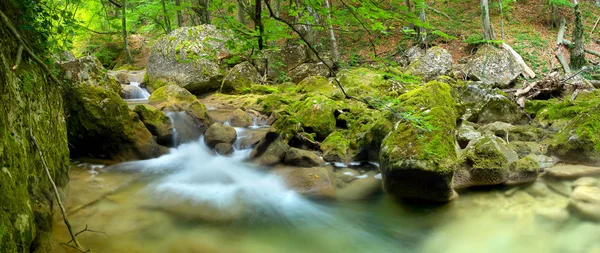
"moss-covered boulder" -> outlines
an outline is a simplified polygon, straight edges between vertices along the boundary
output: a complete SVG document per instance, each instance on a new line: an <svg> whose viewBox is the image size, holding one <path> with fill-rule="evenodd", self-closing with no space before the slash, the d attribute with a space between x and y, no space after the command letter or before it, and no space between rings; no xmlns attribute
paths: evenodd
<svg viewBox="0 0 600 253"><path fill-rule="evenodd" d="M452 68L452 57L448 51L438 46L436 46L426 50L426 52L420 56L413 59L407 67L408 73L413 75L420 76L426 81L434 80L437 77L446 75Z"/></svg>
<svg viewBox="0 0 600 253"><path fill-rule="evenodd" d="M153 90L170 83L178 85L196 94L200 94L216 90L218 90L221 86L225 72L219 65L219 57L227 52L225 45L227 41L231 38L230 32L218 29L214 26L210 25L203 25L194 27L183 27L175 30L159 39L153 46L149 57L147 70L148 80L147 86Z"/></svg>
<svg viewBox="0 0 600 253"><path fill-rule="evenodd" d="M495 185L503 183L508 180L509 172L509 163L508 159L503 152L503 149L507 149L506 145L503 140L491 135L486 135L478 139L466 148L465 157L470 177L471 185Z"/></svg>
<svg viewBox="0 0 600 253"><path fill-rule="evenodd" d="M170 119L161 111L154 107L150 105L140 104L135 107L134 110L138 115L140 119L144 124L149 131L157 138L157 142L161 145L170 147L174 145L173 141L174 135L174 128L172 123Z"/></svg>
<svg viewBox="0 0 600 253"><path fill-rule="evenodd" d="M279 113L278 119L271 125L271 131L279 133L284 140L288 141L298 133L303 132L314 134L317 139L322 140L326 138L331 133L335 131L336 127L336 120L334 112L338 108L338 104L324 95L317 94L304 96L301 100L294 103Z"/></svg>
<svg viewBox="0 0 600 253"><path fill-rule="evenodd" d="M527 156L522 158L511 164L510 163L510 168L509 177L506 184L518 184L534 182L538 176L540 166L533 156Z"/></svg>
<svg viewBox="0 0 600 253"><path fill-rule="evenodd" d="M600 107L596 107L588 112L580 114L571 120L570 123L554 136L551 144L548 149L548 153L556 156L565 161L581 163L592 165L600 165Z"/></svg>
<svg viewBox="0 0 600 253"><path fill-rule="evenodd" d="M304 94L321 94L327 96L331 96L337 92L341 92L337 86L331 82L330 82L328 78L321 76L311 76L302 80L297 84L296 88L296 92Z"/></svg>
<svg viewBox="0 0 600 253"><path fill-rule="evenodd" d="M194 120L195 127L200 133L204 133L207 127L213 124L214 122L209 116L205 106L192 94L188 91L176 85L168 85L160 88L153 92L148 100L149 104L154 106L164 112L184 112Z"/></svg>
<svg viewBox="0 0 600 253"><path fill-rule="evenodd" d="M481 124L492 123L498 121L514 124L524 124L530 121L526 113L514 102L505 96L500 94L495 95L489 95L485 96L484 102L472 109L472 114L468 117L468 121Z"/></svg>
<svg viewBox="0 0 600 253"><path fill-rule="evenodd" d="M452 89L448 84L437 82L429 82L423 86L404 94L399 98L405 106L406 110L413 111L412 117L403 119L397 123L395 128L383 141L380 156L380 161L384 190L390 194L399 197L412 198L435 201L448 201L453 199L457 196L452 187L452 180L457 164L457 158L454 133L457 120L460 116L457 109L457 104L451 93Z"/></svg>
<svg viewBox="0 0 600 253"><path fill-rule="evenodd" d="M289 77L293 83L297 83L303 80L308 77L317 76L325 77L329 76L329 69L322 61L317 63L304 63L299 65L293 69L289 73Z"/></svg>
<svg viewBox="0 0 600 253"><path fill-rule="evenodd" d="M338 162L347 163L351 162L352 158L350 152L350 140L342 133L337 131L330 134L321 144L320 148L323 153L323 159L329 162Z"/></svg>
<svg viewBox="0 0 600 253"><path fill-rule="evenodd" d="M501 88L506 88L513 84L517 78L522 72L522 68L510 54L508 51L497 48L491 45L484 45L478 49L476 54L469 60L465 67L465 71L469 78L476 81L480 81L489 86Z"/></svg>
<svg viewBox="0 0 600 253"><path fill-rule="evenodd" d="M58 78L69 82L70 83L78 85L88 85L102 87L120 94L121 88L117 79L107 74L107 72L97 59L92 56L84 56L86 57L77 58L72 60L58 63L61 69L59 73Z"/></svg>
<svg viewBox="0 0 600 253"><path fill-rule="evenodd" d="M265 136L257 145L253 150L250 156L251 161L264 166L271 166L276 165L280 163L284 160L286 153L290 148L286 142L281 139L280 135L274 132L268 132Z"/></svg>
<svg viewBox="0 0 600 253"><path fill-rule="evenodd" d="M481 137L483 135L476 129L480 128L477 125L466 121L461 123L461 124L457 130L457 142L461 148L466 148L470 142L477 139Z"/></svg>
<svg viewBox="0 0 600 253"><path fill-rule="evenodd" d="M119 160L146 159L156 157L166 152L166 148L158 145L152 135L144 125L136 113L131 111L123 99L115 92L96 86L80 85L71 88L67 93L67 111L69 115L67 121L69 142L72 147L71 156L89 156Z"/></svg>
<svg viewBox="0 0 600 253"><path fill-rule="evenodd" d="M204 141L210 148L214 148L217 144L222 143L233 144L237 138L237 134L234 128L230 126L227 126L217 122L213 124L206 130L205 134Z"/></svg>
<svg viewBox="0 0 600 253"><path fill-rule="evenodd" d="M324 161L318 156L314 153L310 151L295 148L291 148L286 151L284 159L284 164L301 167L309 167L320 166L324 164Z"/></svg>
<svg viewBox="0 0 600 253"><path fill-rule="evenodd" d="M232 114L230 120L230 122L231 126L236 127L248 127L252 125L253 123L253 118L249 114L245 112L240 109L236 109Z"/></svg>
<svg viewBox="0 0 600 253"><path fill-rule="evenodd" d="M245 89L249 89L254 83L258 83L260 79L259 74L255 66L254 66L249 62L246 61L236 65L231 69L227 73L224 79L220 88L220 91L225 94L238 93Z"/></svg>
<svg viewBox="0 0 600 253"><path fill-rule="evenodd" d="M481 127L481 131L486 133L490 133L497 136L509 141L509 142L518 141L539 141L545 138L548 134L543 130L531 125L513 125L508 123L502 122L493 122Z"/></svg>

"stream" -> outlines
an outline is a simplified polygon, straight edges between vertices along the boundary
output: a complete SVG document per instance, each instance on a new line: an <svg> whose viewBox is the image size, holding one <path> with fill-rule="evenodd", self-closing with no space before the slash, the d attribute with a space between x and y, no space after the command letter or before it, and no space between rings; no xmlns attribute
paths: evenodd
<svg viewBox="0 0 600 253"><path fill-rule="evenodd" d="M216 156L204 143L201 136L196 141L188 142L171 149L169 154L154 159L113 164L109 161L72 161L67 206L70 221L76 232L86 227L97 232L85 232L78 236L80 243L96 252L238 252L242 253L275 252L450 252L600 252L600 224L583 220L567 211L568 198L560 189L571 190L571 181L550 180L543 178L531 185L477 189L461 192L458 200L446 205L438 206L394 200L382 193L362 201L320 201L308 199L287 188L281 179L264 168L245 162L251 151L238 146L231 157ZM58 212L54 224L55 236L60 243L71 240ZM268 129L255 126L250 128L235 128L239 136L246 136L249 132ZM356 164L354 170L370 169Z"/></svg>

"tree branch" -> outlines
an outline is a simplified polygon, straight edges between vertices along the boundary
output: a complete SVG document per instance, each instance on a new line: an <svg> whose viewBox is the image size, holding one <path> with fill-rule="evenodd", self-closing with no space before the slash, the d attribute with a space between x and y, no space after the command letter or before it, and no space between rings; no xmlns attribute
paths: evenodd
<svg viewBox="0 0 600 253"><path fill-rule="evenodd" d="M108 2L109 2L115 6L119 8L122 8L122 4L118 3L113 0L108 0Z"/></svg>
<svg viewBox="0 0 600 253"><path fill-rule="evenodd" d="M16 71L20 63L22 56L23 49L23 45L19 45L16 57L15 65L12 67L12 71Z"/></svg>

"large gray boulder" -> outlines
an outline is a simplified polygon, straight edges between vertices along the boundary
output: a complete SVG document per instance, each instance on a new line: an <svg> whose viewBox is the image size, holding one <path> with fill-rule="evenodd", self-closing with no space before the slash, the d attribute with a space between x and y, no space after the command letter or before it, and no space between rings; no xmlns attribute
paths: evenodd
<svg viewBox="0 0 600 253"><path fill-rule="evenodd" d="M468 121L481 124L492 123L498 121L513 124L526 124L529 120L528 115L514 102L505 96L500 94L496 94L494 95L490 94L485 96L483 103L478 104L470 110L472 112L468 118Z"/></svg>
<svg viewBox="0 0 600 253"><path fill-rule="evenodd" d="M156 89L168 83L176 84L196 94L200 94L216 90L220 88L225 72L219 67L219 58L223 55L227 55L226 43L231 37L228 31L218 29L211 25L203 25L194 27L184 27L176 29L156 42L151 51L147 68L148 82L147 86L151 90Z"/></svg>
<svg viewBox="0 0 600 253"><path fill-rule="evenodd" d="M304 63L299 65L289 72L289 76L292 82L297 83L301 82L303 80L308 77L315 76L321 76L325 77L329 76L329 69L322 61L317 63Z"/></svg>
<svg viewBox="0 0 600 253"><path fill-rule="evenodd" d="M76 58L68 61L58 62L61 69L58 76L59 80L65 80L72 84L79 85L87 85L96 86L108 89L119 94L121 91L121 87L116 78L106 74L106 71L97 59L92 56L88 56L84 57Z"/></svg>
<svg viewBox="0 0 600 253"><path fill-rule="evenodd" d="M435 79L436 77L448 74L452 67L452 57L447 50L437 46L428 49L425 53L421 55L416 57L412 57L413 59L408 66L408 72L414 75L421 76L423 77L424 81L429 81Z"/></svg>
<svg viewBox="0 0 600 253"><path fill-rule="evenodd" d="M260 79L259 74L255 66L254 66L249 62L246 61L236 65L230 70L227 73L220 88L221 92L226 93L234 93L243 91L245 88L249 88L254 83L258 83Z"/></svg>
<svg viewBox="0 0 600 253"><path fill-rule="evenodd" d="M306 46L302 44L299 45L289 44L277 51L266 51L261 59L256 62L260 73L267 73L268 79L273 80L281 79L286 76L288 72L294 69L303 63L311 61L308 50Z"/></svg>
<svg viewBox="0 0 600 253"><path fill-rule="evenodd" d="M476 81L480 81L489 86L500 88L506 88L513 84L518 77L522 72L522 68L507 51L488 45L483 45L469 61L466 65L464 71L469 78Z"/></svg>

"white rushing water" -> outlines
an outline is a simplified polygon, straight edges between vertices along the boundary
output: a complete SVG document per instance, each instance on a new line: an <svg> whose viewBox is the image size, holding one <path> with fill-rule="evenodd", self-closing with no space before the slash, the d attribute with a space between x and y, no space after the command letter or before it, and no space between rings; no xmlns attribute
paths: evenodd
<svg viewBox="0 0 600 253"><path fill-rule="evenodd" d="M133 100L146 100L150 97L150 93L144 88L140 87L140 83L136 82L130 82L130 84L129 85L133 87L133 91L131 94L131 96L129 96L126 98L124 99Z"/></svg>

